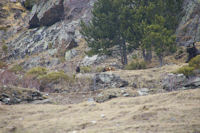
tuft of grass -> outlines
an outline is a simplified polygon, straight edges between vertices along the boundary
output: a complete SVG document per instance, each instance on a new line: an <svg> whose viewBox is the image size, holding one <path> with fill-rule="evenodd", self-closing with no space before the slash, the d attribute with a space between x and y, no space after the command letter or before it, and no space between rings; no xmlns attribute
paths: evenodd
<svg viewBox="0 0 200 133"><path fill-rule="evenodd" d="M0 62L0 69L5 68L3 67L7 67L6 63L5 63L1 61Z"/></svg>
<svg viewBox="0 0 200 133"><path fill-rule="evenodd" d="M195 68L193 67L188 66L184 66L180 68L174 73L176 73L183 74L188 77L189 76L195 75L194 74L194 72Z"/></svg>
<svg viewBox="0 0 200 133"><path fill-rule="evenodd" d="M4 43L4 45L2 45L2 49L4 53L7 53L8 51L8 45L7 47Z"/></svg>
<svg viewBox="0 0 200 133"><path fill-rule="evenodd" d="M190 59L189 66L192 67L196 69L200 69L200 55L199 55L195 57L191 60Z"/></svg>
<svg viewBox="0 0 200 133"><path fill-rule="evenodd" d="M39 76L43 76L47 74L48 70L46 68L42 67L35 67L33 68L32 68L26 72L25 76L30 76L34 78L38 78Z"/></svg>
<svg viewBox="0 0 200 133"><path fill-rule="evenodd" d="M88 73L92 72L92 68L89 66L84 66L80 67L81 72L84 73Z"/></svg>
<svg viewBox="0 0 200 133"><path fill-rule="evenodd" d="M95 71L96 72L103 72L104 68L105 67L97 67Z"/></svg>
<svg viewBox="0 0 200 133"><path fill-rule="evenodd" d="M133 61L129 64L125 66L125 70L135 70L146 69L146 63L143 61L139 61L135 60L137 61Z"/></svg>
<svg viewBox="0 0 200 133"><path fill-rule="evenodd" d="M15 73L22 72L24 71L23 67L21 65L17 64L18 65L14 65L11 69L10 67L10 71Z"/></svg>
<svg viewBox="0 0 200 133"><path fill-rule="evenodd" d="M3 30L4 32L7 31L7 27L0 26L0 30Z"/></svg>
<svg viewBox="0 0 200 133"><path fill-rule="evenodd" d="M48 49L52 49L53 47L53 43L48 43Z"/></svg>
<svg viewBox="0 0 200 133"><path fill-rule="evenodd" d="M46 83L57 82L62 80L65 81L71 81L71 79L68 75L61 71L57 72L51 72L45 75L43 75L39 76L39 80L41 80Z"/></svg>
<svg viewBox="0 0 200 133"><path fill-rule="evenodd" d="M191 60L190 59L189 65L185 66L182 67L178 69L175 73L181 73L188 77L188 76L192 76L195 75L194 69L195 70L196 70L200 69L200 55L199 55L195 57Z"/></svg>

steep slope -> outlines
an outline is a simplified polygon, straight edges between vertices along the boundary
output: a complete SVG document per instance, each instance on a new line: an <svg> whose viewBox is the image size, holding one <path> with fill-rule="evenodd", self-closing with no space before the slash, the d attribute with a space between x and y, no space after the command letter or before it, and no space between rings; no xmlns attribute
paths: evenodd
<svg viewBox="0 0 200 133"><path fill-rule="evenodd" d="M51 53L57 51L63 53L75 46L80 42L81 36L79 32L79 24L80 20L85 20L85 21L89 20L90 16L91 16L90 11L91 11L94 0L83 0L79 1L69 0L48 0L42 1L38 4L34 6L30 14L29 27L35 29L29 29L17 35L12 41L8 43L8 46L12 47L12 51L10 54L10 58L22 58L28 55L37 54L41 52L48 51L48 49Z"/></svg>
<svg viewBox="0 0 200 133"><path fill-rule="evenodd" d="M185 0L183 4L183 9L184 14L180 23L177 29L177 36L179 44L179 45L186 46L187 46L193 43L194 42L199 42L200 40L200 1L198 0Z"/></svg>

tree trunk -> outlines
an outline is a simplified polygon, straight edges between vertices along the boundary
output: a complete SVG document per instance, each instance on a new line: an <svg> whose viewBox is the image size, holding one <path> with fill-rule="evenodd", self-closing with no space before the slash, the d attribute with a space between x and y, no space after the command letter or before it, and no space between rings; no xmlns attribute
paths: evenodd
<svg viewBox="0 0 200 133"><path fill-rule="evenodd" d="M157 57L159 58L159 62L161 67L163 66L163 57L161 56Z"/></svg>
<svg viewBox="0 0 200 133"><path fill-rule="evenodd" d="M152 51L150 50L144 50L146 49L142 50L143 54L144 61L147 62L151 62L152 58Z"/></svg>
<svg viewBox="0 0 200 133"><path fill-rule="evenodd" d="M128 63L127 56L127 52L126 43L124 39L122 41L120 51L121 49L121 60L123 65L129 64Z"/></svg>

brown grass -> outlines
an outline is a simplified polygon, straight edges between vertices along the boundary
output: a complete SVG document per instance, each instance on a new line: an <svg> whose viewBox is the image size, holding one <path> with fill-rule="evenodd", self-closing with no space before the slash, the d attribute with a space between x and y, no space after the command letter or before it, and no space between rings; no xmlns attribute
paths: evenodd
<svg viewBox="0 0 200 133"><path fill-rule="evenodd" d="M160 94L148 96L133 98L121 98L115 99L105 103L100 104L89 102L85 102L80 104L68 105L26 105L4 106L4 105L0 107L0 133L7 133L11 132L22 133L74 133L72 132L81 133L147 133L200 133L200 89L196 90L189 90L180 92L175 92L164 94Z"/></svg>
<svg viewBox="0 0 200 133"><path fill-rule="evenodd" d="M162 78L168 74L176 71L176 70L186 64L180 64L178 65L166 65L162 67L153 68L141 70L120 70L112 72L112 73L113 73L120 76L123 80L124 79L128 81L130 85L134 83L137 84L137 88L145 88L156 89L161 88L161 82L160 82ZM107 72L110 73L111 73L111 72Z"/></svg>

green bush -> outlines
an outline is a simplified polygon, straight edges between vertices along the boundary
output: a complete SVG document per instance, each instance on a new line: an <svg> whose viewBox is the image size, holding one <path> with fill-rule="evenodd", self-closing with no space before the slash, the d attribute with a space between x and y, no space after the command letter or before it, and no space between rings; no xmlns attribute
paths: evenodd
<svg viewBox="0 0 200 133"><path fill-rule="evenodd" d="M131 63L125 66L125 70L133 70L146 69L146 63L143 61L132 61Z"/></svg>
<svg viewBox="0 0 200 133"><path fill-rule="evenodd" d="M196 69L200 69L200 55L199 55L195 57L189 62L189 66L192 67Z"/></svg>
<svg viewBox="0 0 200 133"><path fill-rule="evenodd" d="M15 72L13 73L23 72L24 70L22 66L18 64L16 65L14 65L11 69L10 67L10 71Z"/></svg>
<svg viewBox="0 0 200 133"><path fill-rule="evenodd" d="M80 67L81 72L84 73L88 73L92 72L92 68L89 66L84 66Z"/></svg>
<svg viewBox="0 0 200 133"><path fill-rule="evenodd" d="M39 78L37 79L44 81L42 82L47 83L56 82L62 80L67 81L71 81L71 78L63 72L61 71L57 72L52 72L45 75L39 76Z"/></svg>
<svg viewBox="0 0 200 133"><path fill-rule="evenodd" d="M46 68L42 67L35 67L33 68L32 68L26 72L25 76L32 76L34 78L38 78L39 76L43 76L47 74L48 70Z"/></svg>
<svg viewBox="0 0 200 133"><path fill-rule="evenodd" d="M95 71L96 72L103 72L104 68L105 67L97 67Z"/></svg>
<svg viewBox="0 0 200 133"><path fill-rule="evenodd" d="M2 49L4 53L7 53L8 51L8 47L4 44L3 46L2 44Z"/></svg>
<svg viewBox="0 0 200 133"><path fill-rule="evenodd" d="M174 72L177 73L184 74L186 76L190 76L194 75L194 72L195 68L193 67L188 66L184 66L180 68L176 71L178 72Z"/></svg>
<svg viewBox="0 0 200 133"><path fill-rule="evenodd" d="M48 49L52 49L53 47L53 43L48 43Z"/></svg>

